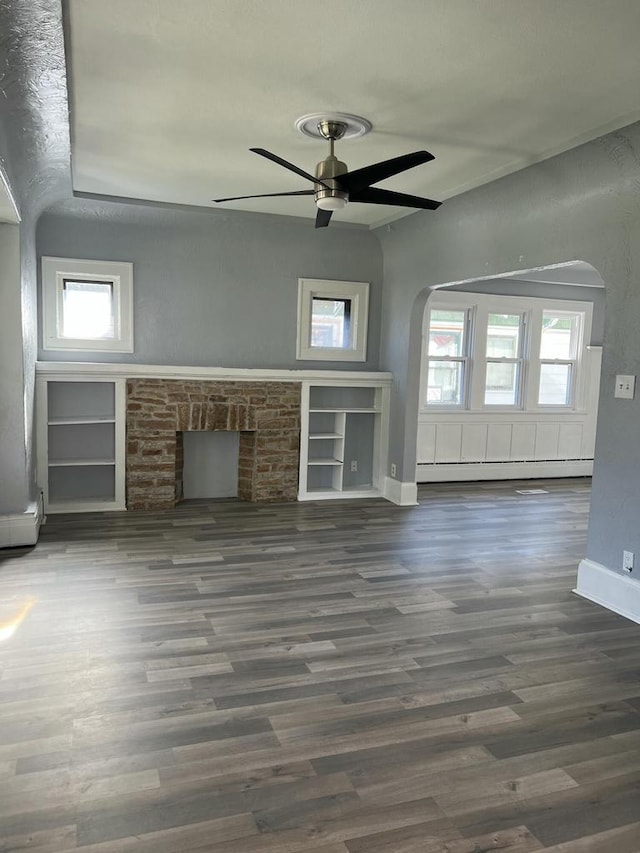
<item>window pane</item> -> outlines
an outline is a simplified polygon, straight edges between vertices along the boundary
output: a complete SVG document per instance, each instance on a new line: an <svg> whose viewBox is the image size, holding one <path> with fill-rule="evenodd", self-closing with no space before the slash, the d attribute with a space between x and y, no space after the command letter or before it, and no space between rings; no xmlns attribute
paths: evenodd
<svg viewBox="0 0 640 853"><path fill-rule="evenodd" d="M311 347L326 348L350 348L350 324L351 300L345 299L327 299L312 297Z"/></svg>
<svg viewBox="0 0 640 853"><path fill-rule="evenodd" d="M541 359L572 359L576 357L577 342L580 328L580 315L549 311L543 311L540 355Z"/></svg>
<svg viewBox="0 0 640 853"><path fill-rule="evenodd" d="M542 405L561 405L565 406L570 404L571 386L571 374L572 366L569 364L546 364L542 363L540 369L540 381L538 403Z"/></svg>
<svg viewBox="0 0 640 853"><path fill-rule="evenodd" d="M435 309L430 311L428 356L464 356L464 343L466 311L448 311Z"/></svg>
<svg viewBox="0 0 640 853"><path fill-rule="evenodd" d="M462 395L464 362L438 361L430 360L428 370L427 405L441 404L458 405L462 404Z"/></svg>
<svg viewBox="0 0 640 853"><path fill-rule="evenodd" d="M487 363L485 394L485 405L515 405L518 401L518 385L519 363Z"/></svg>
<svg viewBox="0 0 640 853"><path fill-rule="evenodd" d="M488 317L487 338L487 349L486 354L488 358L519 358L522 317L520 314L507 314L489 313Z"/></svg>
<svg viewBox="0 0 640 853"><path fill-rule="evenodd" d="M108 282L72 281L66 280L63 287L62 324L61 336L65 338L86 339L113 339L115 335L115 325L113 295L113 284Z"/></svg>

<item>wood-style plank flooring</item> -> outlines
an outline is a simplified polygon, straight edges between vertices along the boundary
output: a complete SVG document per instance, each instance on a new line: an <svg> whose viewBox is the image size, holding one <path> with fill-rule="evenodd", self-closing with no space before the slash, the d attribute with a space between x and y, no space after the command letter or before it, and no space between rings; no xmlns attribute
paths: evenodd
<svg viewBox="0 0 640 853"><path fill-rule="evenodd" d="M308 853L482 853L488 851L578 853L640 852L640 627L572 594L578 561L584 554L589 501L588 480L560 480L551 482L421 486L419 507L399 508L383 501L342 501L271 506L228 501L183 504L173 512L51 517L35 550L0 554L0 850L101 853ZM518 495L522 487L545 488L544 494Z"/></svg>

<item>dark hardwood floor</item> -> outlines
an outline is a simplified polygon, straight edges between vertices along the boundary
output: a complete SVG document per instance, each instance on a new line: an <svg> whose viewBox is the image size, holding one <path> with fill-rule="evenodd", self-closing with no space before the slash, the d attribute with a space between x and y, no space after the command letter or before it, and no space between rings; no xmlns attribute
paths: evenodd
<svg viewBox="0 0 640 853"><path fill-rule="evenodd" d="M462 853L550 851L557 853L636 853L640 850L640 627L572 594L578 561L584 554L589 501L588 480L421 486L419 507L400 508L380 500L270 506L228 501L186 504L162 514L128 513L50 517L35 550L0 554L0 851L151 853ZM522 487L545 488L543 494L517 495Z"/></svg>

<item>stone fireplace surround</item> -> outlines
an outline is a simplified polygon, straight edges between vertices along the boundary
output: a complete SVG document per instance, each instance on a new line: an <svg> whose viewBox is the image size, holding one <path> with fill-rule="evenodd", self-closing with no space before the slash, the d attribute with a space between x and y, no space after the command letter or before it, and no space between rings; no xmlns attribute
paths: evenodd
<svg viewBox="0 0 640 853"><path fill-rule="evenodd" d="M293 501L297 500L300 436L300 382L140 378L127 380L126 425L126 488L128 509L165 509L173 507L182 498L183 432L194 430L239 431L238 498L256 502Z"/></svg>

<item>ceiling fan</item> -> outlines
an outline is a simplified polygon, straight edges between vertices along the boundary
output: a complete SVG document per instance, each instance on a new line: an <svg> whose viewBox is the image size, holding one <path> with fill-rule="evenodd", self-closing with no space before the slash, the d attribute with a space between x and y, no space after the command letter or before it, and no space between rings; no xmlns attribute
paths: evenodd
<svg viewBox="0 0 640 853"><path fill-rule="evenodd" d="M349 172L346 164L335 157L333 143L343 137L348 127L347 122L326 118L317 123L317 135L329 141L329 156L317 164L315 177L293 164L262 148L250 148L251 151L276 163L315 184L315 189L216 199L212 201L219 203L244 199L290 196L314 196L317 209L315 228L325 227L329 225L333 211L344 208L348 202L359 202L380 205L388 205L433 210L437 209L441 203L430 199L373 187L373 184L434 159L434 155L424 150L403 155Z"/></svg>

